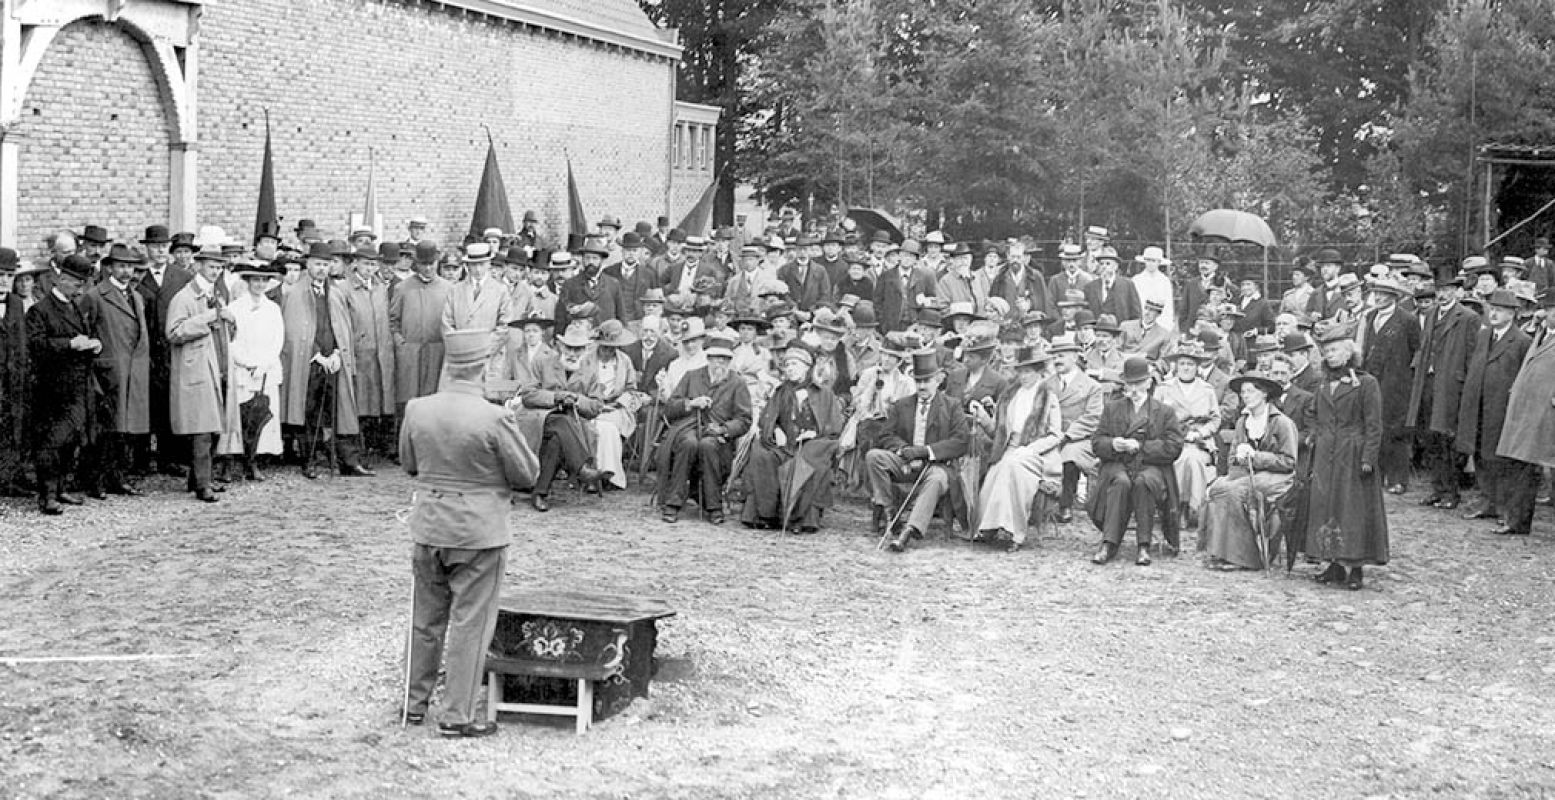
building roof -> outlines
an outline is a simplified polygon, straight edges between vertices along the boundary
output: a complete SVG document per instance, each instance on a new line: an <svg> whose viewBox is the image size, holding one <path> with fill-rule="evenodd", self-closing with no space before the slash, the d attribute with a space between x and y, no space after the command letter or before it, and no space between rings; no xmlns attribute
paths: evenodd
<svg viewBox="0 0 1555 800"><path fill-rule="evenodd" d="M462 8L521 23L664 57L680 59L681 49L672 32L657 28L634 0L433 0L447 6Z"/></svg>

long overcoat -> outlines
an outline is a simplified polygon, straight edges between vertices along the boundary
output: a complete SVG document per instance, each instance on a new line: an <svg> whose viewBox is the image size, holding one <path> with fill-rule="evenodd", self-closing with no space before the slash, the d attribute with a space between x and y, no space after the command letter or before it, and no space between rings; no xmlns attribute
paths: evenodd
<svg viewBox="0 0 1555 800"><path fill-rule="evenodd" d="M315 342L317 326L311 282L306 279L285 287L281 303L286 333L282 356L284 374L281 420L285 425L306 426L308 422L306 412L309 371L313 356L318 354ZM327 295L330 320L341 361L335 394L334 431L340 435L356 435L359 431L355 386L356 367L352 345L355 338L346 298L336 283L328 288Z"/></svg>
<svg viewBox="0 0 1555 800"><path fill-rule="evenodd" d="M1555 394L1555 333L1546 328L1538 331L1512 387L1506 417L1496 455L1546 467L1555 467L1555 406L1551 403Z"/></svg>
<svg viewBox="0 0 1555 800"><path fill-rule="evenodd" d="M1362 364L1364 370L1377 379L1382 402L1382 421L1384 428L1390 430L1405 427L1413 379L1412 365L1420 342L1419 324L1415 316L1396 308L1379 331L1372 328L1375 312L1369 312L1362 317L1359 324L1364 326Z"/></svg>
<svg viewBox="0 0 1555 800"><path fill-rule="evenodd" d="M216 319L217 310L211 306L209 293L202 293L199 281L191 281L171 299L165 321L165 332L170 344L170 425L172 433L182 435L209 433L220 434L237 428L239 417L235 393L226 389L222 359L226 351L227 326Z"/></svg>
<svg viewBox="0 0 1555 800"><path fill-rule="evenodd" d="M392 295L389 307L390 330L395 340L395 357L397 402L402 405L412 399L436 393L442 369L444 354L442 320L450 286L448 282L437 275L426 281L417 276L401 281Z"/></svg>
<svg viewBox="0 0 1555 800"><path fill-rule="evenodd" d="M50 290L26 313L27 345L33 366L32 423L36 446L41 451L51 451L77 439L88 424L92 398L91 370L95 356L89 351L72 350L68 342L77 335L90 336L90 330L76 303L61 300Z"/></svg>
<svg viewBox="0 0 1555 800"><path fill-rule="evenodd" d="M355 381L358 413L363 416L384 416L393 414L397 403L396 386L395 349L389 318L389 293L387 284L377 280L363 281L354 275L337 288L346 290L354 335L353 350L356 366Z"/></svg>
<svg viewBox="0 0 1555 800"><path fill-rule="evenodd" d="M1380 391L1375 378L1362 372L1349 371L1336 382L1324 381L1315 396L1312 472L1308 495L1306 553L1320 559L1386 564L1389 556L1387 526L1378 461L1382 434ZM1371 467L1370 475L1362 475L1362 466Z"/></svg>
<svg viewBox="0 0 1555 800"><path fill-rule="evenodd" d="M1456 304L1435 321L1429 346L1429 386L1431 405L1429 429L1436 432L1455 435L1458 428L1458 411L1477 333L1482 325L1480 316L1460 303Z"/></svg>
<svg viewBox="0 0 1555 800"><path fill-rule="evenodd" d="M1459 452L1485 458L1495 457L1507 416L1508 402L1513 385L1531 343L1527 335L1514 325L1509 327L1498 343L1491 345L1492 329L1486 325L1477 334L1459 409L1459 419L1455 445Z"/></svg>
<svg viewBox="0 0 1555 800"><path fill-rule="evenodd" d="M111 420L104 416L103 421L114 432L132 434L150 433L150 396L151 346L146 308L142 295L133 289L127 293L119 290L109 281L104 281L83 293L80 307L94 336L102 342L103 348L96 357L93 371L103 395L103 402L112 413Z"/></svg>

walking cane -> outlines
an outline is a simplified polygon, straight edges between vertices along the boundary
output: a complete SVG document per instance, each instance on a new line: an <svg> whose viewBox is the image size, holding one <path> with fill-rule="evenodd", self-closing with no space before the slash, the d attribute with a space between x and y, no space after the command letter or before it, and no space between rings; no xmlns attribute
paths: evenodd
<svg viewBox="0 0 1555 800"><path fill-rule="evenodd" d="M705 476L699 475L697 491L698 497L699 520L706 522L705 493L703 489ZM703 431L703 409L698 408L696 418L696 439L698 451L700 453L701 442Z"/></svg>
<svg viewBox="0 0 1555 800"><path fill-rule="evenodd" d="M413 645L416 583L413 565L410 588L410 613L407 621L404 654L404 667L402 675L402 693L401 728L408 727L409 702L411 685L411 660ZM413 491L411 508L396 512L395 517L402 523L408 523L408 519L415 506L416 495Z"/></svg>
<svg viewBox="0 0 1555 800"><path fill-rule="evenodd" d="M931 465L926 464L911 488L908 494L891 519L877 544L877 550L883 549L887 540L891 535L902 514L907 508L924 480Z"/></svg>

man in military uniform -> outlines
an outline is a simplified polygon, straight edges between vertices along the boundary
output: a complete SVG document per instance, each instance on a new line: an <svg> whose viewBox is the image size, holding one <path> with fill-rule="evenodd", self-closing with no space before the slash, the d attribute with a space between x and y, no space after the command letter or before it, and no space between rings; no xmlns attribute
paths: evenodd
<svg viewBox="0 0 1555 800"><path fill-rule="evenodd" d="M488 736L496 732L496 722L475 719L485 655L494 632L501 583L511 538L507 522L512 491L529 489L538 469L536 458L506 410L485 400L481 383L490 346L490 330L455 330L443 335L448 385L436 394L408 401L399 443L402 468L417 481L416 502L408 521L414 546L412 561L414 577L412 624L403 722L422 724L441 668L446 658L444 698L438 722L439 735L452 738Z"/></svg>

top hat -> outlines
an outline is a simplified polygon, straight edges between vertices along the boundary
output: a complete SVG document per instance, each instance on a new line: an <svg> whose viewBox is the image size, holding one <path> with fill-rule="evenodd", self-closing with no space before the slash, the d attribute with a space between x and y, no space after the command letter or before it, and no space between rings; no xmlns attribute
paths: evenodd
<svg viewBox="0 0 1555 800"><path fill-rule="evenodd" d="M143 244L165 244L170 242L169 229L166 225L151 225L146 228L144 237L139 241Z"/></svg>
<svg viewBox="0 0 1555 800"><path fill-rule="evenodd" d="M259 224L254 233L254 241L257 245L260 239L268 237L279 241L281 238L281 232L278 220L268 220Z"/></svg>
<svg viewBox="0 0 1555 800"><path fill-rule="evenodd" d="M79 237L82 241L95 244L105 244L110 241L106 229L97 225L87 225Z"/></svg>
<svg viewBox="0 0 1555 800"><path fill-rule="evenodd" d="M937 351L930 349L912 353L913 361L913 379L922 380L934 377L941 374Z"/></svg>

